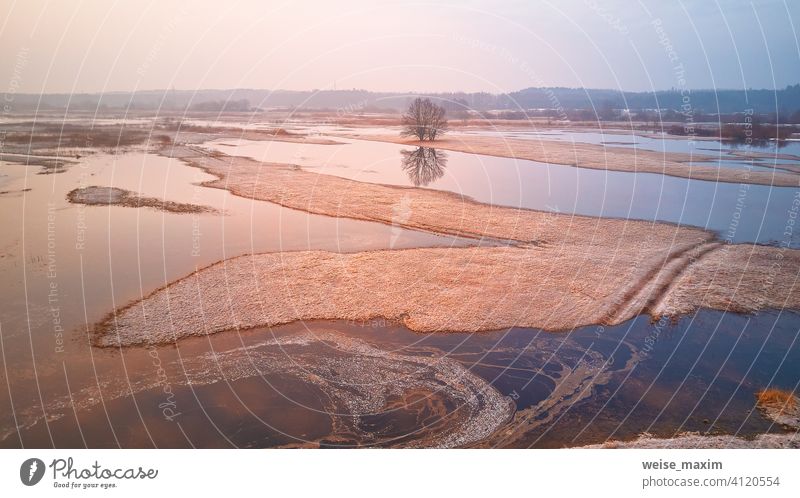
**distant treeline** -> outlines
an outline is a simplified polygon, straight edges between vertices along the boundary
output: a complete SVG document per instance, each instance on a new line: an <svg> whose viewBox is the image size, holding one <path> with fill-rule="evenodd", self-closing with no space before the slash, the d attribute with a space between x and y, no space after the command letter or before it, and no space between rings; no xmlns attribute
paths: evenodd
<svg viewBox="0 0 800 498"><path fill-rule="evenodd" d="M217 100L194 103L189 106L189 111L210 112L249 112L252 108L247 99L240 99L238 100Z"/></svg>
<svg viewBox="0 0 800 498"><path fill-rule="evenodd" d="M611 90L593 90L557 88L549 89L528 89L509 94L506 99L498 96L507 109L517 105L524 109L533 108L554 108L553 101L558 102L563 109L591 109L599 111L603 109L657 109L708 114L723 114L744 112L751 110L757 113L772 113L791 114L800 110L800 83L780 90L700 90L686 91L670 90L654 92L622 92Z"/></svg>
<svg viewBox="0 0 800 498"><path fill-rule="evenodd" d="M651 123L655 126L660 126L665 123L680 122L690 126L694 125L701 126L728 123L742 123L747 116L755 116L761 123L800 124L800 111L795 111L791 113L756 112L752 109L734 113L708 114L702 111L694 111L688 114L671 109L661 110L641 109L637 110L615 109L611 107L591 110L585 109L574 109L559 111L551 109L538 109L522 111L497 110L487 111L476 111L480 116L491 119L520 120L535 118L544 118L550 121L630 121ZM450 117L467 117L459 115L459 111L450 112Z"/></svg>
<svg viewBox="0 0 800 498"><path fill-rule="evenodd" d="M618 119L626 117L632 112L674 112L684 122L688 116L702 122L703 116L731 115L746 112L776 116L786 123L793 117L800 118L800 84L777 90L700 90L688 91L668 90L653 92L626 92L611 90L563 88L530 88L506 94L474 93L436 93L424 94L372 92L363 90L275 91L247 89L219 90L166 90L93 94L50 94L42 96L30 94L14 94L11 108L18 110L57 108L84 109L183 110L212 112L227 111L254 111L271 108L308 109L330 110L343 115L385 110L395 111L404 109L413 98L422 95L445 104L450 114L456 117L465 112L507 111L524 117L536 113L546 113L554 119Z"/></svg>

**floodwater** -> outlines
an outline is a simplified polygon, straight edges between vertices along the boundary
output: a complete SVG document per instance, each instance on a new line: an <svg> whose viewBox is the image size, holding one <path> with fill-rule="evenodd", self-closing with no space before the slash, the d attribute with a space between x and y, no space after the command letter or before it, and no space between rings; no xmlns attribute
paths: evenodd
<svg viewBox="0 0 800 498"><path fill-rule="evenodd" d="M334 138L340 145L323 145L224 139L210 142L205 147L231 155L250 157L260 161L296 164L309 170L365 182L409 186L419 186L458 193L485 203L573 214L676 223L710 229L731 242L783 243L792 247L800 247L800 241L784 236L793 202L800 196L800 189L692 180L656 174L598 170L531 161L447 151L440 151L445 161L436 168L424 164L415 169L404 167L404 154L413 153L414 149L393 144L370 141ZM418 183L419 169L436 169L436 175L429 175L424 183ZM719 160L723 167L731 161ZM764 169L754 165L753 170Z"/></svg>
<svg viewBox="0 0 800 498"><path fill-rule="evenodd" d="M214 178L177 160L145 153L114 155L87 156L62 174L38 175L39 167L0 163L0 210L3 214L3 229L0 233L0 341L5 369L3 376L8 388L0 390L0 438L66 392L67 380L74 391L111 377L127 378L127 371L143 367L139 360L121 366L118 359L88 346L87 329L105 314L199 268L227 258L254 252L316 250L347 252L376 249L475 244L470 241L401 229L382 224L312 215L268 203L235 197L226 191L197 185ZM176 214L153 210L111 206L90 207L70 204L65 197L71 189L94 185L119 187L164 200L205 205L218 209L221 214ZM143 364L152 372L148 357Z"/></svg>
<svg viewBox="0 0 800 498"><path fill-rule="evenodd" d="M372 249L464 245L470 242L366 222L311 215L198 185L211 177L174 159L138 153L88 156L62 174L38 175L38 168L0 162L0 210L5 224L0 239L0 346L5 389L0 389L0 447L266 447L310 444L323 446L440 444L444 433L465 444L519 447L562 447L633 437L645 431L666 437L685 430L744 435L778 430L753 409L755 391L773 385L795 390L800 382L800 315L771 311L752 316L703 311L674 323L652 323L644 316L614 327L586 327L558 335L525 328L482 333L417 334L392 323L310 322L182 340L171 346L100 349L91 347L87 330L107 313L201 267L249 252L304 250L355 251ZM544 209L684 222L685 218L722 229L732 216L728 186L649 175L606 172L447 152L440 175L426 187L462 192L482 201ZM280 143L219 142L209 146L263 160L293 163L357 180L412 185L399 145L347 140L344 145L320 146ZM213 206L220 214L179 214L115 206L89 207L69 204L64 197L71 189L94 185L119 187L164 200ZM765 241L776 235L794 190L748 188L735 239ZM478 443L478 426L511 422L486 392L508 396L528 429Z"/></svg>
<svg viewBox="0 0 800 498"><path fill-rule="evenodd" d="M47 424L41 419L3 441L3 446L116 447L268 447L312 444L335 447L362 445L389 446L427 441L448 428L463 401L447 385L435 383L436 363L457 364L512 400L516 411L524 417L524 431L483 441L481 445L493 447L562 447L599 443L611 439L630 439L644 432L670 438L684 431L747 436L783 430L754 409L756 392L769 384L796 390L800 381L800 316L785 312L766 312L752 317L703 310L676 323L652 324L643 316L614 327L586 327L557 334L531 329L513 329L482 333L419 334L383 321L358 322L313 322L184 340L175 347L131 348L122 353L99 351L94 360L100 365L122 361L141 366L125 372L126 383L103 381L102 388L78 392L74 387L72 400L59 400L48 407L50 419ZM397 384L430 383L434 385L400 402L388 395L373 409L353 417L350 406L377 392L388 392ZM352 363L361 361L365 345L380 353L381 364L392 364L386 373L375 365L366 378ZM434 358L433 363L399 369L395 359ZM356 351L331 340L331 332L361 346ZM132 396L120 395L130 389Z"/></svg>

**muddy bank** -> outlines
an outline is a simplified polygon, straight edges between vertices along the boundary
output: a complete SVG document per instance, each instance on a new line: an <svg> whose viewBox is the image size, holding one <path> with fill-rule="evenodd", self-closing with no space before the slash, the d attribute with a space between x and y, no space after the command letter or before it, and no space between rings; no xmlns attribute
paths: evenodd
<svg viewBox="0 0 800 498"><path fill-rule="evenodd" d="M112 187L89 186L72 190L66 195L70 203L92 206L109 205L139 208L146 207L162 211L174 213L219 213L218 209L208 206L174 202L152 197L141 196L134 192L120 188Z"/></svg>
<svg viewBox="0 0 800 498"><path fill-rule="evenodd" d="M589 445L581 448L626 449L666 449L670 448L691 449L764 449L800 448L800 437L797 433L765 434L749 439L729 435L709 436L693 433L688 433L672 438L656 438L649 435L644 435L634 441L612 441L597 445Z"/></svg>
<svg viewBox="0 0 800 498"><path fill-rule="evenodd" d="M757 407L766 417L778 424L788 429L800 430L800 399L790 391L780 389L772 388L760 392L757 396Z"/></svg>
<svg viewBox="0 0 800 498"><path fill-rule="evenodd" d="M433 145L438 149L551 163L594 169L629 172L653 173L690 179L734 183L795 187L800 186L800 174L787 171L751 171L735 168L724 168L703 164L704 161L713 161L718 158L712 156L652 151L555 140L529 140L513 138L452 134L437 140ZM392 135L350 135L345 136L358 139L388 142L414 146L432 146L429 142L423 143Z"/></svg>
<svg viewBox="0 0 800 498"><path fill-rule="evenodd" d="M0 196L7 196L11 197L11 196L15 197L20 196L27 192L31 191L31 188L22 188L24 189L10 190L6 190L0 191Z"/></svg>
<svg viewBox="0 0 800 498"><path fill-rule="evenodd" d="M782 433L774 433L760 434L753 438L745 438L732 435L705 435L698 433L687 432L671 438L658 438L646 433L631 441L609 441L596 445L585 446L585 448L629 448L652 449L675 448L704 449L745 448L774 448L800 448L800 411L800 400L790 392L787 391L784 399L776 400L766 398L761 395L757 401L757 407L765 417L787 431Z"/></svg>
<svg viewBox="0 0 800 498"><path fill-rule="evenodd" d="M29 166L40 166L39 174L45 174L60 173L66 170L67 167L76 163L76 161L68 160L61 156L57 155L33 155L21 153L2 153L0 156L0 161L18 164L23 164Z"/></svg>
<svg viewBox="0 0 800 498"><path fill-rule="evenodd" d="M270 141L320 145L341 145L338 141L307 134L293 133L280 128L265 130L250 129L231 127L207 127L188 124L184 125L167 127L166 129L173 133L173 142L177 144L198 144L217 139L232 139L262 141Z"/></svg>
<svg viewBox="0 0 800 498"><path fill-rule="evenodd" d="M87 116L85 121L68 122L53 118L0 124L0 134L3 138L0 160L42 167L41 174L61 172L78 161L81 157L99 152L118 153L134 150L154 151L177 143L199 144L214 139L224 138L329 145L339 145L338 141L305 134L293 133L279 127L267 129L248 129L230 126L201 126L187 122L180 122L169 119L161 121L154 117L145 119L150 123L124 124L102 124L102 120Z"/></svg>

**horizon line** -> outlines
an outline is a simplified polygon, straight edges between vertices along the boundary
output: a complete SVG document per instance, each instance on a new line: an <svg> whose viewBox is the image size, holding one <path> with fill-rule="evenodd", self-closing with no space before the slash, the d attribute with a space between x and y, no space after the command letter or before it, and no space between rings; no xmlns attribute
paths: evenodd
<svg viewBox="0 0 800 498"><path fill-rule="evenodd" d="M793 87L800 86L800 82L780 88L710 88L704 87L690 88L674 87L651 90L629 90L595 87L539 86L533 86L505 92L473 91L461 90L415 91L372 90L361 88L335 89L331 88L298 90L294 89L277 89L244 87L184 89L176 88L162 88L100 91L62 92L12 92L19 96L93 95L170 92L192 92L215 91L219 92L232 91L261 91L275 93L283 92L288 93L359 92L364 92L376 94L407 95L462 94L474 94L507 95L529 90L563 90L608 91L623 93L650 94L656 93L681 91L700 92L725 92L729 91L750 92L769 91L773 92L784 91Z"/></svg>

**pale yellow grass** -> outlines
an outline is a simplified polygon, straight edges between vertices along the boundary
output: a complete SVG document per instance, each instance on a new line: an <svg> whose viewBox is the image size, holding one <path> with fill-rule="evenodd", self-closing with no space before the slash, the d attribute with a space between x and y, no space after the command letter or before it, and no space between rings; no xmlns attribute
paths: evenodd
<svg viewBox="0 0 800 498"><path fill-rule="evenodd" d="M691 312L700 308L709 308L739 312L752 312L763 309L800 309L800 251L782 248L757 245L742 244L738 245L725 245L714 251L710 257L702 258L690 265L672 282L670 287L652 308L654 314L676 315Z"/></svg>
<svg viewBox="0 0 800 498"><path fill-rule="evenodd" d="M218 155L211 157L190 149L177 149L175 154L219 177L208 185L229 189L236 194L323 215L353 218L475 238L487 237L512 241L512 247L436 248L342 254L312 251L253 255L220 262L157 291L107 317L96 328L98 344L105 346L169 342L184 336L318 319L365 320L376 317L399 321L415 331L479 331L518 326L560 331L591 324L618 324L641 313L675 316L701 307L748 312L770 307L800 309L800 295L792 284L800 269L799 252L766 246L725 246L708 231L669 224L563 215L487 205L441 191L369 184L306 171L292 166L260 163L249 159ZM772 262L782 262L778 272Z"/></svg>

